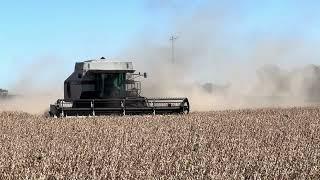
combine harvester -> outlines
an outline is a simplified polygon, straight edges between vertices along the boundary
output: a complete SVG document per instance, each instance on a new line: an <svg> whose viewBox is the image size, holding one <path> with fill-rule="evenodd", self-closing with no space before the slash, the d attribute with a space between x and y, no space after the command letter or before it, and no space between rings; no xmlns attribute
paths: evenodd
<svg viewBox="0 0 320 180"><path fill-rule="evenodd" d="M112 114L121 115L166 114L188 114L190 110L189 102L187 98L148 98L141 96L141 82L136 80L137 78L142 77L147 78L147 74L135 73L132 62L116 62L107 60L103 57L100 59L75 63L75 69L71 76L64 81L64 99L57 100L55 104L50 105L49 113L51 117L82 116L91 116L114 115Z"/></svg>
<svg viewBox="0 0 320 180"><path fill-rule="evenodd" d="M9 97L8 90L0 89L0 98L3 99L8 98Z"/></svg>
<svg viewBox="0 0 320 180"><path fill-rule="evenodd" d="M15 95L9 94L9 91L4 89L0 89L0 100L10 100L18 96L19 95Z"/></svg>

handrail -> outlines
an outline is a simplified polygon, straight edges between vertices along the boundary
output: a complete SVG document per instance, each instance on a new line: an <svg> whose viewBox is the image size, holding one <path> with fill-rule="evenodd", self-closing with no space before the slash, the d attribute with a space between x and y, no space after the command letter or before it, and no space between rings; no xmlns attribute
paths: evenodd
<svg viewBox="0 0 320 180"><path fill-rule="evenodd" d="M127 98L116 98L100 99L85 99L69 100L60 99L56 102L62 102L60 101L69 102L84 102L99 101L97 102L101 101L105 101L103 102L110 101L124 101L122 100L131 101L135 101L141 99L141 100L143 99L147 101L159 101L168 100L172 101L177 100L184 100L188 98L146 98L142 97L134 98L136 97L131 98L129 97Z"/></svg>

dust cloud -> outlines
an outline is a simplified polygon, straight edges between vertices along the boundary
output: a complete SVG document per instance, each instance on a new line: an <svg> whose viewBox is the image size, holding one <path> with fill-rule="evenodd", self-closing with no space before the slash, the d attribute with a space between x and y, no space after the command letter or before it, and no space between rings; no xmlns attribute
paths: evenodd
<svg viewBox="0 0 320 180"><path fill-rule="evenodd" d="M229 2L222 3L208 2L193 8L192 12L185 12L183 4L179 5L179 1L149 1L147 8L151 8L151 15L160 16L165 12L171 14L168 21L168 26L171 27L171 32L179 38L175 42L174 62L172 62L170 32L165 38L162 33L157 31L157 27L151 27L153 33L145 32L128 46L124 54L135 59L139 71L149 71L149 79L144 81L144 95L148 97L189 97L193 111L202 111L222 109L267 107L300 106L316 104L320 101L320 75L319 66L313 64L320 56L315 48L318 42L305 38L304 34L290 32L274 35L277 27L267 27L268 33L242 33L236 31L238 25L245 22L245 2L242 9L238 7L239 3ZM156 40L161 37L161 41ZM304 22L300 23L307 26Z"/></svg>
<svg viewBox="0 0 320 180"><path fill-rule="evenodd" d="M49 108L50 103L54 103L57 99L63 97L63 82L65 78L65 73L63 72L63 68L61 68L62 61L54 57L40 57L23 66L21 70L17 71L17 80L11 83L8 89L9 91L10 97L4 99L0 99L0 111L22 111L34 114L41 114L47 111Z"/></svg>
<svg viewBox="0 0 320 180"><path fill-rule="evenodd" d="M246 69L251 76L236 76L223 84L205 83L200 83L196 81L188 71L188 67L184 68L177 63L175 64L167 63L153 65L146 68L150 72L148 79L144 80L143 91L145 96L150 97L187 97L191 100L192 109L196 111L202 111L226 109L269 107L278 107L299 106L312 105L320 103L320 66L310 64L288 69L282 68L280 66L272 64L262 66L256 69Z"/></svg>

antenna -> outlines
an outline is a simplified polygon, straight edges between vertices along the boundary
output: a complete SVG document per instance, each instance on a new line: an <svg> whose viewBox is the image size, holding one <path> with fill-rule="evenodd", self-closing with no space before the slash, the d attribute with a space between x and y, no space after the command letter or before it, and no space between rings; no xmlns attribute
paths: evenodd
<svg viewBox="0 0 320 180"><path fill-rule="evenodd" d="M171 46L172 56L171 54L172 58L171 56L172 60L171 58L173 65L175 63L175 59L174 48L174 43L176 39L177 41L178 37L173 35L172 35L169 40L171 41Z"/></svg>

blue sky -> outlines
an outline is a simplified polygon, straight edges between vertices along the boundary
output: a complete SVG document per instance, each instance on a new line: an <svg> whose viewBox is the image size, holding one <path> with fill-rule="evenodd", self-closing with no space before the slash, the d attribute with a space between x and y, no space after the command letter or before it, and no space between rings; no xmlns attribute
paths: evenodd
<svg viewBox="0 0 320 180"><path fill-rule="evenodd" d="M54 68L59 68L59 72L63 72L63 77L72 70L74 61L100 56L118 57L123 49L137 40L138 36L145 32L153 32L155 40L163 44L167 43L167 38L175 28L172 19L187 17L199 8L207 5L207 9L214 11L221 5L220 1L190 0L125 0L121 1L91 0L68 1L60 0L51 1L29 0L13 1L0 0L0 64L1 68L0 75L0 87L6 88L19 78L19 73L25 71L25 67L30 67L35 62L39 62L42 58L49 59L56 59L58 64L49 64L43 63L42 67L48 65L47 69ZM297 36L315 42L319 42L320 24L320 3L313 1L282 0L258 1L251 0L241 1L233 0L226 3L223 7L227 7L226 16L231 15L231 19L226 26L226 31L234 35L234 40L243 38L250 39L265 35L285 37ZM240 47L246 46L248 42L240 40L236 42ZM16 75L8 75L13 73Z"/></svg>
<svg viewBox="0 0 320 180"><path fill-rule="evenodd" d="M80 1L74 2L61 0L48 2L31 0L19 2L8 1L1 4L1 10L0 14L1 20L1 49L5 49L4 59L15 57L21 60L22 56L27 59L37 56L45 55L53 53L58 53L65 57L73 56L75 52L79 57L95 54L103 49L107 53L114 54L117 49L129 38L142 27L145 21L138 4L129 1L124 5L120 3L103 1L95 1L94 3L87 1Z"/></svg>

